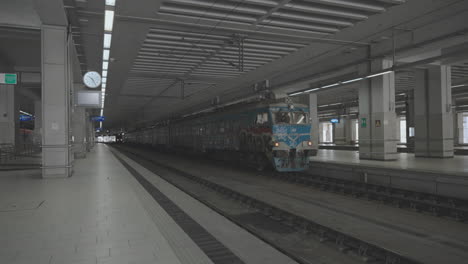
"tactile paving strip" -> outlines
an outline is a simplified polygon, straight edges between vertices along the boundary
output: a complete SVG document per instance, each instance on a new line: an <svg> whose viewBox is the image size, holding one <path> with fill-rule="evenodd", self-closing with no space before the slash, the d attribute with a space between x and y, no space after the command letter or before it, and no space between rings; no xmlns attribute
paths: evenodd
<svg viewBox="0 0 468 264"><path fill-rule="evenodd" d="M245 263L230 250L214 237L205 229L182 210L166 196L162 193L144 177L126 162L114 153L114 155L124 166L155 200L187 234L210 259L214 264L243 264Z"/></svg>

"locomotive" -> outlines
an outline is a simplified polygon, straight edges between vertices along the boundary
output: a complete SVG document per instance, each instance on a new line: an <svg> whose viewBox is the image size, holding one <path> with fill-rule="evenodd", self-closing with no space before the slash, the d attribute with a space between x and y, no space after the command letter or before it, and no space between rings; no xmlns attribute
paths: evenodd
<svg viewBox="0 0 468 264"><path fill-rule="evenodd" d="M200 114L160 124L153 127L131 132L125 134L124 142L150 145L156 148L178 150L195 153L204 153L225 160L236 160L254 165L259 171L267 167L272 167L279 172L287 172L302 171L308 168L309 157L316 155L318 147L312 143L311 132L311 126L309 118L309 110L306 105L277 102L254 102L256 103L240 104L218 109L212 112Z"/></svg>

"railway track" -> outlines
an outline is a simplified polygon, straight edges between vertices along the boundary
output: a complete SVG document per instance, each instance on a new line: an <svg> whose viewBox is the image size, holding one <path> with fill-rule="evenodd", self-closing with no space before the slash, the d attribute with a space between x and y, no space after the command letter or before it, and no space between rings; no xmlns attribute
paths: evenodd
<svg viewBox="0 0 468 264"><path fill-rule="evenodd" d="M356 198L365 199L369 201L374 201L397 208L407 209L424 214L452 219L459 222L468 223L468 201L452 197L413 191L387 186L378 185L350 180L339 179L320 175L315 175L307 173L293 173L265 172L263 176L275 178L286 182L308 186L325 191Z"/></svg>
<svg viewBox="0 0 468 264"><path fill-rule="evenodd" d="M400 208L406 208L415 211L441 217L448 217L457 221L466 223L468 218L468 201L455 198L430 194L418 192L360 182L302 173L274 173L265 174L265 176L272 177L286 182L309 186L325 191L351 196L357 198L362 198L377 201L392 206Z"/></svg>
<svg viewBox="0 0 468 264"><path fill-rule="evenodd" d="M339 230L323 225L301 216L282 209L274 205L260 200L227 187L186 172L182 170L156 161L140 154L126 149L122 151L132 154L136 157L155 163L158 166L200 185L201 185L246 207L257 211L269 218L280 223L293 228L300 232L315 236L323 243L333 243L337 249L348 254L357 256L366 262L392 264L410 264L423 263L408 256L392 250L364 240L357 238ZM160 175L164 179L180 188L175 184L173 179Z"/></svg>

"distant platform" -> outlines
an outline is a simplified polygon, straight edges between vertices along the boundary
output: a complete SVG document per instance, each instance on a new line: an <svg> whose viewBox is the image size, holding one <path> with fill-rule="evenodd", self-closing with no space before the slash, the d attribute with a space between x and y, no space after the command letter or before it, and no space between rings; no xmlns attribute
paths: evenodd
<svg viewBox="0 0 468 264"><path fill-rule="evenodd" d="M346 145L326 144L320 144L318 149L338 150L358 151L359 150L359 146L358 144L352 145ZM454 154L457 155L467 155L468 157L468 146L457 146L455 147L454 148ZM408 149L406 145L400 143L397 147L397 151L400 153L408 153Z"/></svg>
<svg viewBox="0 0 468 264"><path fill-rule="evenodd" d="M320 149L317 156L311 158L311 166L310 173L338 178L360 181L422 192L468 199L468 156L456 156L452 158L441 159L437 158L415 158L414 154L408 153L401 153L396 161L388 161L360 160L358 151L334 150L328 150Z"/></svg>

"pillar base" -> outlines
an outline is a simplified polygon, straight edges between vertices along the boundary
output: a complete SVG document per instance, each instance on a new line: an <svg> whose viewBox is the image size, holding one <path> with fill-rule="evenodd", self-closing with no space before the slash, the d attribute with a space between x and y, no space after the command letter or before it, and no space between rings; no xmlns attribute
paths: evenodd
<svg viewBox="0 0 468 264"><path fill-rule="evenodd" d="M359 155L359 159L362 160L368 160L387 161L393 161L398 160L398 153L389 153L383 154L377 153L379 154L360 153Z"/></svg>
<svg viewBox="0 0 468 264"><path fill-rule="evenodd" d="M73 172L72 168L71 167L67 168L49 167L43 167L42 170L42 177L43 179L62 178L67 178L72 176Z"/></svg>

